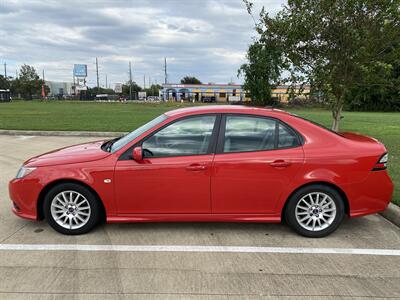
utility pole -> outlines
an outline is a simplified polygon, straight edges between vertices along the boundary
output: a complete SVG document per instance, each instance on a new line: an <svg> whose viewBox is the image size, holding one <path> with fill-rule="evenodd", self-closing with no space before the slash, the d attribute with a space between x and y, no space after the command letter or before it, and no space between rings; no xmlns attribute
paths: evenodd
<svg viewBox="0 0 400 300"><path fill-rule="evenodd" d="M155 96L154 91L154 84L151 83L150 76L149 77L149 88L151 88L151 92L152 96Z"/></svg>
<svg viewBox="0 0 400 300"><path fill-rule="evenodd" d="M132 100L132 77L131 62L129 62L129 86L130 84L129 89L129 100Z"/></svg>
<svg viewBox="0 0 400 300"><path fill-rule="evenodd" d="M42 97L45 97L46 96L45 87L45 77L44 68L42 71L42 81L43 79L42 88Z"/></svg>
<svg viewBox="0 0 400 300"><path fill-rule="evenodd" d="M151 89L151 95L153 96L152 88L151 83L151 78L149 74L148 79L148 88Z"/></svg>
<svg viewBox="0 0 400 300"><path fill-rule="evenodd" d="M73 73L73 95L76 95L76 88L75 75L73 71Z"/></svg>
<svg viewBox="0 0 400 300"><path fill-rule="evenodd" d="M143 88L146 89L146 82L145 75L143 75L143 84L144 82Z"/></svg>
<svg viewBox="0 0 400 300"><path fill-rule="evenodd" d="M6 80L7 78L7 65L5 61L4 63L4 76Z"/></svg>
<svg viewBox="0 0 400 300"><path fill-rule="evenodd" d="M97 83L97 91L99 94L99 80L98 65L98 60L96 56L96 69Z"/></svg>
<svg viewBox="0 0 400 300"><path fill-rule="evenodd" d="M106 83L106 88L108 88L108 81L107 74L105 75Z"/></svg>
<svg viewBox="0 0 400 300"><path fill-rule="evenodd" d="M167 61L165 57L164 59L164 68L165 82L164 82L166 85L168 80L167 79Z"/></svg>

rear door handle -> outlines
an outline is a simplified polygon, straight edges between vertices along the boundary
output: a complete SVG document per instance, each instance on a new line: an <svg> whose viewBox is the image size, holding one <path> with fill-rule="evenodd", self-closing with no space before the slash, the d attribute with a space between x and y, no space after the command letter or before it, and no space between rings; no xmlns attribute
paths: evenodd
<svg viewBox="0 0 400 300"><path fill-rule="evenodd" d="M206 169L207 168L205 164L204 164L194 163L196 164L192 164L186 167L186 170L191 171L201 171Z"/></svg>
<svg viewBox="0 0 400 300"><path fill-rule="evenodd" d="M277 160L275 161L270 163L271 166L277 168L282 168L290 166L291 163L287 161L281 160Z"/></svg>

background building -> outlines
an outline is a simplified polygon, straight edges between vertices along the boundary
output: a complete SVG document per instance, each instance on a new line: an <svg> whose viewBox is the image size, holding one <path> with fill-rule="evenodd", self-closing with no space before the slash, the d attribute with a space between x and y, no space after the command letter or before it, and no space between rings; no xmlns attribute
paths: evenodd
<svg viewBox="0 0 400 300"><path fill-rule="evenodd" d="M246 101L246 96L242 89L242 86L237 84L162 84L161 96L165 101L170 100L174 100L178 101L183 100L194 101L213 102Z"/></svg>
<svg viewBox="0 0 400 300"><path fill-rule="evenodd" d="M73 91L73 83L69 82L63 82L49 81L45 81L45 84L49 87L50 91L49 95L47 96L62 96L66 95L67 96L72 95Z"/></svg>
<svg viewBox="0 0 400 300"><path fill-rule="evenodd" d="M243 90L242 85L236 84L163 84L160 92L161 98L165 101L179 101L183 100L188 101L215 102L245 102L251 100L250 95ZM281 85L276 87L272 92L272 96L277 98L278 102L286 103L289 101L290 95L289 86L285 85ZM302 95L296 95L296 97L305 98L307 97L310 91L310 86L303 86ZM297 94L300 90L300 86L296 86L293 91Z"/></svg>
<svg viewBox="0 0 400 300"><path fill-rule="evenodd" d="M272 97L274 97L281 103L288 103L291 96L290 94L289 85L280 85L273 89L272 92ZM305 100L303 99L308 99L310 94L310 87L309 85L305 85L301 87L300 85L293 87L294 96L292 97L297 98Z"/></svg>

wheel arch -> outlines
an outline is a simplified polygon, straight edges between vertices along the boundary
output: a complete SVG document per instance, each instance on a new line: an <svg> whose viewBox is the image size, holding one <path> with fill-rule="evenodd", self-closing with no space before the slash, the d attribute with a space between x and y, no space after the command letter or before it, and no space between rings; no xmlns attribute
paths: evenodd
<svg viewBox="0 0 400 300"><path fill-rule="evenodd" d="M81 181L73 179L58 179L47 184L40 192L38 197L36 209L37 209L37 219L39 220L43 220L44 218L44 209L43 205L46 194L54 187L60 184L67 183L72 183L77 184L90 190L95 196L99 202L100 204L101 209L100 216L102 222L106 219L106 212L105 207L102 200L97 192L89 185Z"/></svg>
<svg viewBox="0 0 400 300"><path fill-rule="evenodd" d="M338 186L332 183L324 181L314 181L302 185L293 190L290 194L285 201L284 205L281 212L281 220L284 221L285 219L285 213L289 200L292 196L295 193L301 189L309 186L316 185L322 185L327 186L336 190L341 196L343 200L345 209L345 212L349 217L350 213L350 207L348 198L345 192Z"/></svg>

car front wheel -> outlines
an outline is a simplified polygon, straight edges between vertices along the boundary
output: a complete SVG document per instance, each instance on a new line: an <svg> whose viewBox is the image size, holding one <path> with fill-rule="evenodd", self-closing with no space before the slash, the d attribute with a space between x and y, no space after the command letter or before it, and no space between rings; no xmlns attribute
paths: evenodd
<svg viewBox="0 0 400 300"><path fill-rule="evenodd" d="M328 186L320 185L312 185L301 189L293 194L289 200L285 213L286 220L290 227L303 236L312 237L323 237L328 235L337 229L345 216L343 199L340 194L334 189Z"/></svg>
<svg viewBox="0 0 400 300"><path fill-rule="evenodd" d="M44 211L45 217L50 226L60 233L71 235L83 234L91 230L99 221L99 204L94 194L87 188L78 184L72 183L63 183L52 188L45 197L44 206Z"/></svg>

